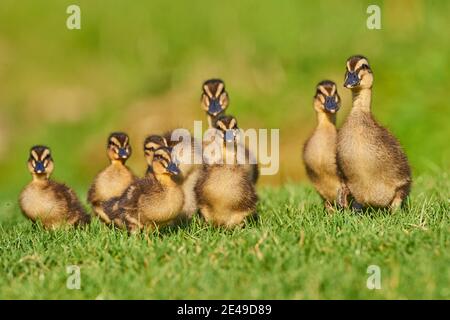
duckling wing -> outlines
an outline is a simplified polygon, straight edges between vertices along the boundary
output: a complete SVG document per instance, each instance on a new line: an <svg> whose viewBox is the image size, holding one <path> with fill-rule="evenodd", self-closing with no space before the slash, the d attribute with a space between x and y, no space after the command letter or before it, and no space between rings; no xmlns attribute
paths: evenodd
<svg viewBox="0 0 450 320"><path fill-rule="evenodd" d="M70 224L81 224L90 222L90 216L86 212L74 190L64 184L58 183L51 180L49 187L55 191L58 200L65 202L67 210L66 213L67 218Z"/></svg>
<svg viewBox="0 0 450 320"><path fill-rule="evenodd" d="M121 211L121 215L126 215L124 214L133 215L136 213L140 197L148 191L153 183L153 179L149 177L145 177L147 178L138 179L128 187L122 195L109 201L109 207L113 206L112 211Z"/></svg>
<svg viewBox="0 0 450 320"><path fill-rule="evenodd" d="M379 139L384 142L382 146L387 151L386 153L390 155L388 159L390 163L394 163L398 165L395 167L397 175L401 177L408 176L408 178L411 174L411 172L406 155L401 146L399 142L391 132L387 129L383 127L379 126Z"/></svg>

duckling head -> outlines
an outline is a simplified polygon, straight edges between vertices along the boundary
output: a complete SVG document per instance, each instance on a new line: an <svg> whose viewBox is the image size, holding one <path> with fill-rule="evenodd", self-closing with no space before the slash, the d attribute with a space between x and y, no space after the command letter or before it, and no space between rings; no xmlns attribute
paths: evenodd
<svg viewBox="0 0 450 320"><path fill-rule="evenodd" d="M314 97L314 107L317 112L322 112L335 114L340 108L341 101L340 97L338 93L336 84L333 81L327 80L319 82L316 88L316 93Z"/></svg>
<svg viewBox="0 0 450 320"><path fill-rule="evenodd" d="M28 168L33 177L40 178L49 178L49 177L53 171L54 167L53 161L50 150L47 146L38 145L34 146L30 149L30 153L28 161Z"/></svg>
<svg viewBox="0 0 450 320"><path fill-rule="evenodd" d="M215 130L216 128L223 139L223 140L225 144L233 142L234 143L238 134L239 130L237 123L237 121L235 117L230 115L223 115L216 120L215 125Z"/></svg>
<svg viewBox="0 0 450 320"><path fill-rule="evenodd" d="M146 160L147 163L149 167L151 167L153 162L154 156L155 151L160 148L164 147L168 148L168 144L166 139L163 137L159 135L150 135L145 139L144 144L144 152Z"/></svg>
<svg viewBox="0 0 450 320"><path fill-rule="evenodd" d="M181 172L176 161L173 161L170 148L164 147L156 149L154 153L152 165L155 175L160 176L178 176Z"/></svg>
<svg viewBox="0 0 450 320"><path fill-rule="evenodd" d="M129 138L127 134L122 132L112 132L108 138L107 146L107 150L108 156L111 161L119 161L125 163L131 155L132 151L131 147L129 143Z"/></svg>
<svg viewBox="0 0 450 320"><path fill-rule="evenodd" d="M372 71L369 64L368 59L360 55L356 55L351 57L347 60L346 67L345 79L344 83L344 87L357 91L361 89L371 89L373 82L373 76Z"/></svg>
<svg viewBox="0 0 450 320"><path fill-rule="evenodd" d="M203 108L209 115L214 117L221 113L228 107L229 99L228 94L225 90L225 85L223 81L219 79L209 79L203 83L202 90L203 90L201 99Z"/></svg>

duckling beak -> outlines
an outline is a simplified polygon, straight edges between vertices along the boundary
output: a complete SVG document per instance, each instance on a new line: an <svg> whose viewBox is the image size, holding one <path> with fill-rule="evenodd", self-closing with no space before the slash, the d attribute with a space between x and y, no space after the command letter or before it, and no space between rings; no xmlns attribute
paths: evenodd
<svg viewBox="0 0 450 320"><path fill-rule="evenodd" d="M35 173L40 174L44 172L45 170L45 168L42 162L36 162L36 164L34 170Z"/></svg>
<svg viewBox="0 0 450 320"><path fill-rule="evenodd" d="M179 175L181 172L178 167L175 163L172 162L168 164L167 170L168 172L173 175Z"/></svg>
<svg viewBox="0 0 450 320"><path fill-rule="evenodd" d="M331 97L327 96L325 99L324 107L328 112L333 113L337 112L338 108L338 105L334 98L335 97Z"/></svg>
<svg viewBox="0 0 450 320"><path fill-rule="evenodd" d="M234 134L232 130L227 130L225 133L225 137L224 137L226 142L233 142L234 140Z"/></svg>
<svg viewBox="0 0 450 320"><path fill-rule="evenodd" d="M121 159L125 159L128 158L128 151L127 153L126 149L122 148L119 148L118 153L118 154Z"/></svg>
<svg viewBox="0 0 450 320"><path fill-rule="evenodd" d="M348 88L352 88L356 86L360 83L360 80L356 72L353 72L347 71L345 80L344 85L344 87Z"/></svg>
<svg viewBox="0 0 450 320"><path fill-rule="evenodd" d="M222 108L218 100L219 99L212 98L208 107L208 114L213 115L211 116L215 116L218 114L222 111Z"/></svg>

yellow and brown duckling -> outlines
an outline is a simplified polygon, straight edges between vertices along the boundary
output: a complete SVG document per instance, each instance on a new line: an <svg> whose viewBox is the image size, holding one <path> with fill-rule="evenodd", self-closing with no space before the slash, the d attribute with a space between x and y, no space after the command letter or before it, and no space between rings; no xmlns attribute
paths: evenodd
<svg viewBox="0 0 450 320"><path fill-rule="evenodd" d="M201 162L202 158L201 145L192 135L189 140L190 146L184 145L184 142L181 138L179 141L175 140L172 136L173 131L170 131L164 134L165 141L167 141L173 157L179 168L181 173L181 177L183 181L182 186L185 198L181 216L180 217L181 221L185 221L191 219L197 211L198 209L197 201L194 189L201 172ZM187 147L188 156L185 160L184 155ZM194 162L199 158L199 163Z"/></svg>
<svg viewBox="0 0 450 320"><path fill-rule="evenodd" d="M367 58L358 55L350 57L347 61L344 86L352 91L353 101L352 109L338 134L337 157L338 165L343 174L347 186L356 202L355 208L368 207L389 208L393 210L398 209L409 194L412 180L411 173L407 158L398 141L388 130L376 122L371 113L371 103L373 79L373 74Z"/></svg>
<svg viewBox="0 0 450 320"><path fill-rule="evenodd" d="M158 149L164 147L169 147L166 138L162 136L158 135L149 135L144 141L144 153L147 164L147 168L146 175L152 177L153 175L153 170L152 163L153 165L154 152Z"/></svg>
<svg viewBox="0 0 450 320"><path fill-rule="evenodd" d="M195 190L200 211L205 220L214 225L230 228L242 225L245 218L255 213L258 198L256 192L248 166L238 163L236 158L238 153L236 152L237 122L235 118L231 116L223 116L216 120L215 127L220 134L220 137L217 147L221 149L221 158L219 162L211 163L203 165L201 174ZM229 159L233 159L231 164Z"/></svg>
<svg viewBox="0 0 450 320"><path fill-rule="evenodd" d="M215 125L218 130L220 134L224 132L223 138L225 143L230 142L235 144L236 150L238 150L238 145L244 153L243 155L245 158L245 163L241 164L247 171L250 179L252 183L256 184L259 177L259 167L257 163L250 163L250 159L254 160L254 156L249 149L245 145L245 141L241 140L240 130L236 118L232 116L220 115L216 120ZM227 128L234 128L231 130Z"/></svg>
<svg viewBox="0 0 450 320"><path fill-rule="evenodd" d="M131 170L125 165L126 162L131 155L132 151L130 144L128 135L121 132L115 132L110 134L107 141L107 154L110 160L110 165L98 174L95 178L88 192L87 200L91 205L94 212L102 221L108 224L114 222L103 210L103 203L113 198L121 196L128 186L134 181L135 177ZM120 220L115 222L120 224Z"/></svg>
<svg viewBox="0 0 450 320"><path fill-rule="evenodd" d="M225 83L220 79L209 79L203 83L202 90L203 90L201 98L202 107L207 112L208 122L209 128L213 128L216 120L220 115L224 114L224 112L228 106L229 102L228 94L225 89Z"/></svg>
<svg viewBox="0 0 450 320"><path fill-rule="evenodd" d="M54 168L54 164L49 147L44 146L35 146L31 148L28 163L28 168L32 176L32 180L24 189L20 195L19 201L20 207L25 216L34 221L40 221L45 228L50 229L54 229L66 225L76 225L88 223L90 219L74 191L70 188L63 184L50 180L50 176Z"/></svg>
<svg viewBox="0 0 450 320"><path fill-rule="evenodd" d="M172 223L179 215L183 207L184 199L184 195L181 186L181 182L178 178L180 171L177 165L172 161L170 149L162 147L154 151L152 165L152 173L143 178L137 179L131 184L123 194L118 201L112 201L108 202L104 205L104 209L109 216L118 217L123 220L130 231L135 231L146 228L152 228L164 226Z"/></svg>
<svg viewBox="0 0 450 320"><path fill-rule="evenodd" d="M313 185L324 201L324 205L328 211L332 211L342 187L341 177L338 171L336 160L337 139L336 118L336 114L340 108L341 100L338 94L336 84L328 80L324 80L317 85L313 103L315 111L317 115L317 126L312 134L305 143L303 151L303 159L307 174Z"/></svg>

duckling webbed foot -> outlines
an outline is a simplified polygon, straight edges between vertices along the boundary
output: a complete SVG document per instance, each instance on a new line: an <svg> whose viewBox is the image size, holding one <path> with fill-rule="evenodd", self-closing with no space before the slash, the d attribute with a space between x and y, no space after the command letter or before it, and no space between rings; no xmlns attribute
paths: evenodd
<svg viewBox="0 0 450 320"><path fill-rule="evenodd" d="M389 206L391 213L395 213L397 211L402 208L405 202L404 201L408 194L409 193L407 187L403 187L399 189L398 189L395 194L393 199L391 202L390 206Z"/></svg>
<svg viewBox="0 0 450 320"><path fill-rule="evenodd" d="M354 200L353 199L351 206L352 210L357 212L360 213L362 212L364 207L363 206L363 205Z"/></svg>

